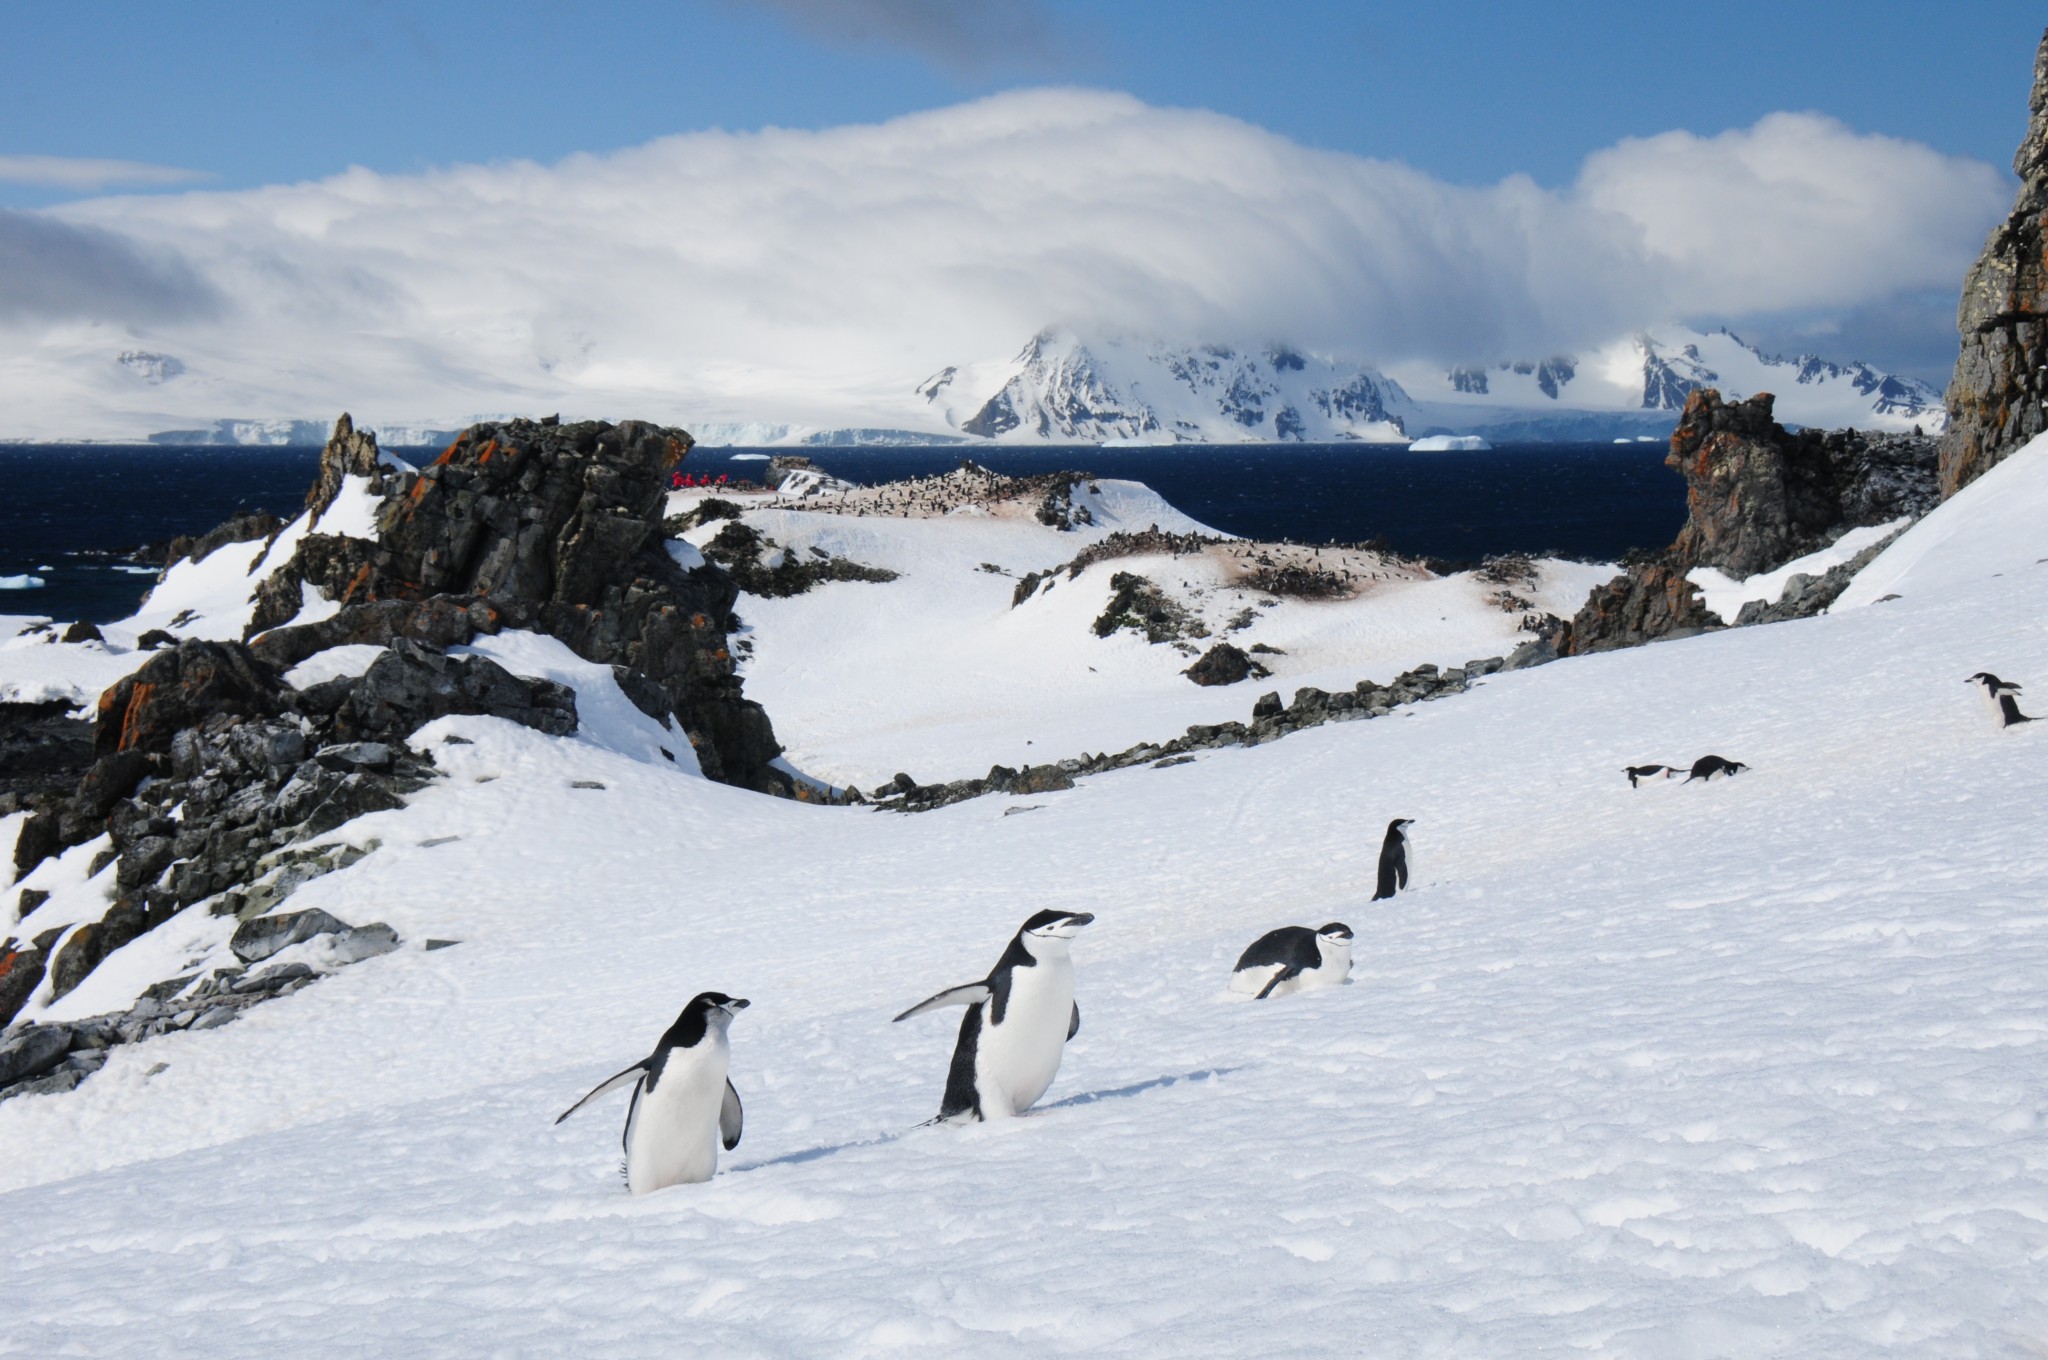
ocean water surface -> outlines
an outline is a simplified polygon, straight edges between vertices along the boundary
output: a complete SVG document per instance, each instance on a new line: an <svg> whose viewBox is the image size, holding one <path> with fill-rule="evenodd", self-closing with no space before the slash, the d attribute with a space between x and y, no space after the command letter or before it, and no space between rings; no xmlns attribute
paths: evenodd
<svg viewBox="0 0 2048 1360"><path fill-rule="evenodd" d="M1014 475L1067 469L1146 482L1191 516L1236 535L1322 542L1382 539L1396 552L1463 563L1504 552L1547 553L1610 561L1629 549L1669 543L1685 517L1683 480L1664 466L1662 444L1532 444L1469 452L1423 453L1361 445L1246 445L1119 449L1081 447L698 448L683 469L759 480L768 453L800 453L835 475L865 483L946 472L967 455L998 472ZM0 445L0 613L104 621L128 614L153 580L131 558L138 547L183 533L200 534L241 510L266 509L288 518L300 507L317 468L318 448Z"/></svg>

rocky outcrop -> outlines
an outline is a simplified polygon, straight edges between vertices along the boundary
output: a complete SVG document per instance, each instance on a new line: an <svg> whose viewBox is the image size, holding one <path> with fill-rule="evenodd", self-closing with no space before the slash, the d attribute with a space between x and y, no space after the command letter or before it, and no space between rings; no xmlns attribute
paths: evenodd
<svg viewBox="0 0 2048 1360"><path fill-rule="evenodd" d="M1271 673L1243 650L1228 642L1220 642L1213 645L1194 663L1182 672L1195 684L1205 687L1226 686L1254 677L1262 678Z"/></svg>
<svg viewBox="0 0 2048 1360"><path fill-rule="evenodd" d="M1643 564L1595 589L1554 645L1554 655L1578 655L1638 645L1649 640L1689 636L1721 626L1719 620L1705 609L1696 587L1666 559Z"/></svg>
<svg viewBox="0 0 2048 1360"><path fill-rule="evenodd" d="M702 549L705 557L723 567L736 585L745 593L763 598L786 598L802 594L827 581L888 582L897 580L897 573L839 557L815 546L803 555L786 548L735 517Z"/></svg>
<svg viewBox="0 0 2048 1360"><path fill-rule="evenodd" d="M760 791L790 793L790 780L770 763L781 753L765 711L744 697L727 642L737 588L715 564L686 571L667 554L661 519L671 471L692 446L685 431L641 423L514 421L479 424L463 432L434 463L413 473L382 468L372 436L339 425L308 506L330 502L348 476L365 477L379 501L377 541L310 533L262 587L251 640L298 615L306 582L344 607L324 636L356 629L407 632L466 626L447 616L422 624L402 608L360 621L351 612L367 604L459 602L472 624L482 609L494 624L550 632L586 659L625 668L651 682L688 735L707 776Z"/></svg>
<svg viewBox="0 0 2048 1360"><path fill-rule="evenodd" d="M1774 569L1790 559L1826 546L1847 529L1925 512L1934 502L1934 441L1906 436L1868 435L1852 431L1787 431L1772 418L1773 396L1763 393L1742 402L1724 403L1714 389L1701 389L1690 395L1666 461L1687 479L1688 518L1671 548L1674 567L1713 566L1738 579Z"/></svg>
<svg viewBox="0 0 2048 1360"><path fill-rule="evenodd" d="M1937 502L1934 439L1853 431L1788 431L1773 419L1773 395L1761 394L1740 402L1724 402L1714 388L1692 391L1665 462L1686 479L1688 518L1670 548L1630 565L1626 573L1592 592L1579 613L1552 639L1557 655L1581 654L1687 635L1722 626L1705 608L1687 574L1698 567L1715 567L1736 580L1766 572L1833 542L1846 530L1922 515ZM1760 621L1816 612L1840 592L1804 591L1796 605L1783 600L1769 615L1760 610L1750 617Z"/></svg>
<svg viewBox="0 0 2048 1360"><path fill-rule="evenodd" d="M37 703L0 703L0 815L14 812L43 798L67 795L93 759L93 722L71 716L72 703L60 701Z"/></svg>
<svg viewBox="0 0 2048 1360"><path fill-rule="evenodd" d="M1945 497L1973 481L2013 451L2048 428L2048 33L2044 33L2035 61L2029 123L2012 165L2022 184L2008 218L1990 233L1981 255L1965 277L1957 314L1961 348L1946 400L1950 421L1940 447L1940 488Z"/></svg>
<svg viewBox="0 0 2048 1360"><path fill-rule="evenodd" d="M923 785L904 772L872 792L876 807L905 812L925 811L988 794L1031 795L1071 788L1077 778L1140 765L1166 768L1190 762L1196 753L1231 746L1254 746L1330 722L1354 721L1382 717L1400 707L1465 691L1478 679L1509 667L1499 656L1441 671L1433 664L1420 665L1384 685L1363 679L1351 690L1332 693L1313 687L1297 688L1291 703L1282 704L1276 692L1259 697L1252 706L1250 721L1190 725L1182 735L1160 743L1143 742L1121 752L1091 754L1017 770L997 764L983 777Z"/></svg>
<svg viewBox="0 0 2048 1360"><path fill-rule="evenodd" d="M19 1025L0 1036L0 1101L17 1096L70 1091L105 1064L113 1048L177 1030L207 1030L234 1021L249 1007L295 992L339 968L400 948L396 932L381 922L353 928L324 912L312 911L250 921L236 931L235 953L245 966L173 978L151 987L128 1010L73 1021ZM314 963L298 961L254 967L289 945L324 938L327 942ZM0 970L0 1011L4 1011L6 973ZM70 937L73 943L88 933L80 930ZM450 941L428 941L429 948Z"/></svg>
<svg viewBox="0 0 2048 1360"><path fill-rule="evenodd" d="M1105 638L1126 629L1142 633L1150 643L1172 642L1185 637L1205 637L1209 635L1207 627L1172 600L1151 579L1133 573L1117 572L1110 577L1111 598L1091 627L1096 637Z"/></svg>
<svg viewBox="0 0 2048 1360"><path fill-rule="evenodd" d="M715 564L684 571L666 552L659 519L670 470L690 446L686 433L650 425L511 421L465 431L431 467L415 472L380 456L374 438L341 419L306 504L320 516L359 478L375 502L376 538L310 532L258 590L257 620L247 641L176 640L102 695L85 768L65 794L41 791L15 846L22 873L50 854L105 836L93 873L114 864L112 900L98 919L0 944L0 1023L6 1023L43 980L62 996L126 943L201 901L220 913L261 920L309 879L345 866L366 852L318 840L364 813L394 809L435 775L432 754L406 742L424 724L451 714L488 714L558 736L577 729L574 692L552 681L517 677L486 656L451 657L446 649L510 626L549 632L586 659L606 663L630 700L654 717L680 721L706 774L760 790L789 791L766 714L743 698L725 642L736 587ZM365 672L294 689L282 673L308 656L350 642L385 648ZM310 586L341 607L331 617L296 624ZM40 892L18 887L13 917L32 924Z"/></svg>

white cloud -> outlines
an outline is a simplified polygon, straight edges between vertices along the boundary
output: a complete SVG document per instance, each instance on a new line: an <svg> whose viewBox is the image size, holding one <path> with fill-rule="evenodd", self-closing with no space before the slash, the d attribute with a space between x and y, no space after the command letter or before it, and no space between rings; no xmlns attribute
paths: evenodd
<svg viewBox="0 0 2048 1360"><path fill-rule="evenodd" d="M40 155L0 155L0 182L58 188L85 193L115 186L147 187L189 184L214 178L207 172L123 160L57 157Z"/></svg>
<svg viewBox="0 0 2048 1360"><path fill-rule="evenodd" d="M769 418L891 424L915 418L909 386L941 365L1005 356L1048 321L1182 337L1277 340L1365 361L1489 359L1585 345L1664 318L1848 311L1909 290L1955 286L2010 193L1994 168L1795 113L1710 139L1674 132L1597 152L1572 187L1551 191L1519 177L1483 189L1448 185L1404 166L1311 149L1229 118L1090 91L1041 90L1004 95L872 126L681 135L616 153L388 176L357 169L322 181L250 191L87 201L45 216L120 232L149 252L173 252L227 304L215 319L134 319L118 348L142 341L187 363L181 381L129 395L114 376L22 378L54 365L88 365L107 341L81 326L0 331L0 380L15 414L67 403L157 420L176 401L185 416L378 414L387 419L462 419L477 411L525 410L698 419Z"/></svg>

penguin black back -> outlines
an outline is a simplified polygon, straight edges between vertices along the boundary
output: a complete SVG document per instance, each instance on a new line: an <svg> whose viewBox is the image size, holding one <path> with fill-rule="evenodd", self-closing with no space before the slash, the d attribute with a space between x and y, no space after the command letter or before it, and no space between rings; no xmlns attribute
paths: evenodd
<svg viewBox="0 0 2048 1360"><path fill-rule="evenodd" d="M1749 768L1746 764L1710 754L1695 761L1684 783L1696 780L1707 781L1717 777L1730 777Z"/></svg>
<svg viewBox="0 0 2048 1360"><path fill-rule="evenodd" d="M1988 672L1979 672L1968 678L1970 682L1980 685L1987 701L2002 727L2010 727L2034 721L2032 717L2021 712L2017 704L2017 696L2022 687L2019 683L2006 681Z"/></svg>
<svg viewBox="0 0 2048 1360"><path fill-rule="evenodd" d="M1388 825L1379 856L1376 891L1372 900L1380 900L1393 897L1398 890L1407 888L1409 873L1407 835L1406 828L1412 824L1412 819L1395 818Z"/></svg>

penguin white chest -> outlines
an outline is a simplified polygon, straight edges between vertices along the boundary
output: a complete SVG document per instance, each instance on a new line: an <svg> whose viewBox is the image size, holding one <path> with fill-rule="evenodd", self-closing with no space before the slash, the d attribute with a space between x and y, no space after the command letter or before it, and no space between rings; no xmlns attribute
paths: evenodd
<svg viewBox="0 0 2048 1360"><path fill-rule="evenodd" d="M983 1118L998 1118L1021 1113L1031 1107L1047 1090L1058 1072L1075 1005L1072 963L1068 957L1040 957L1035 966L1013 968L1008 998L999 1024L995 1019L993 998L985 1002L983 1024L976 1055L976 1082Z"/></svg>
<svg viewBox="0 0 2048 1360"><path fill-rule="evenodd" d="M671 1049L652 1090L643 1083L635 1091L625 1130L626 1171L629 1191L639 1195L671 1185L707 1181L715 1171L720 1143L718 1123L729 1067L729 1043L722 1034L712 1033L691 1049Z"/></svg>

